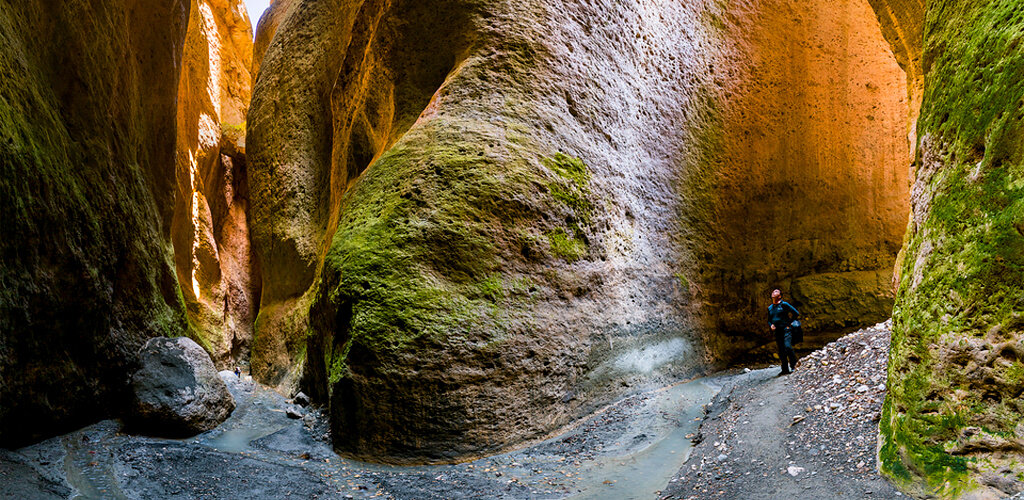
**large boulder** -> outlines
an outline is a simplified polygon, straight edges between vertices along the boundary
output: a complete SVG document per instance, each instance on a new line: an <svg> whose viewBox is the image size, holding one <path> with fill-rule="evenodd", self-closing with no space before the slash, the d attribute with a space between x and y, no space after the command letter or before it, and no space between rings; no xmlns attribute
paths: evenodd
<svg viewBox="0 0 1024 500"><path fill-rule="evenodd" d="M133 427L149 434L171 437L188 436L214 428L230 416L235 404L224 381L220 378L208 354L195 342L186 337L170 338L151 338L138 353L140 368L131 375L131 385L135 397L134 406L130 418Z"/></svg>

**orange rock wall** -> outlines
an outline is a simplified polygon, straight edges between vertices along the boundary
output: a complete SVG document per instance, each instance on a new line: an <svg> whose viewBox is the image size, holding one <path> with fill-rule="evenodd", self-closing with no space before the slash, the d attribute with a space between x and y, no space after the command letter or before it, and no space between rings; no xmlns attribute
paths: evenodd
<svg viewBox="0 0 1024 500"><path fill-rule="evenodd" d="M832 332L886 318L892 309L891 270L902 241L909 208L909 155L906 137L907 97L905 77L882 35L870 6L865 0L844 0L826 3L803 0L749 0L731 2L728 11L715 21L724 43L723 60L712 67L720 134L710 139L706 160L711 166L706 181L714 193L709 202L710 245L702 250L694 275L695 290L713 350L727 358L726 352L750 347L735 339L766 332L765 310L771 289L779 286L804 314L807 329Z"/></svg>
<svg viewBox="0 0 1024 500"><path fill-rule="evenodd" d="M193 0L183 55L183 69L179 83L175 213L173 228L176 268L190 317L206 348L220 368L247 358L258 301L259 277L250 252L247 216L248 196L245 150L246 115L251 92L249 71L252 55L252 31L243 2L228 0Z"/></svg>

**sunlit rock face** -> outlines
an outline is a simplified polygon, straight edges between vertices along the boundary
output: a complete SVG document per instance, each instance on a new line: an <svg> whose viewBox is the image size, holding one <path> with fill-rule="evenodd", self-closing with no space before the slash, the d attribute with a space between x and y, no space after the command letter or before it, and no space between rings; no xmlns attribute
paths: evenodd
<svg viewBox="0 0 1024 500"><path fill-rule="evenodd" d="M692 188L699 201L683 213L695 237L689 240L694 265L682 273L694 295L708 345L718 358L730 358L765 340L767 326L766 311L771 290L777 287L801 310L809 344L824 342L827 334L884 320L891 312L893 263L902 244L909 208L908 104L905 77L882 34L870 5L862 0L823 2L807 0L751 0L730 2L728 10L712 20L724 54L709 67L715 127L702 138L701 159Z"/></svg>
<svg viewBox="0 0 1024 500"><path fill-rule="evenodd" d="M902 270L895 310L887 396L881 420L881 470L908 491L929 498L1003 498L1023 489L1024 407L1021 398L1024 386L1021 304L1024 300L1024 239L1021 222L1024 211L1024 180L1019 167L1024 159L1024 108L1024 52L1019 40L1024 27L1024 5L1014 1L948 1L927 2L875 2L881 18L895 19L885 33L896 48L906 45L913 72L924 75L910 222L901 265Z"/></svg>
<svg viewBox="0 0 1024 500"><path fill-rule="evenodd" d="M189 5L179 1L42 2L0 0L0 203L0 446L18 445L118 411L127 398L127 362L149 336L185 334L187 322L172 259L170 231L174 202L175 108L180 52L185 35Z"/></svg>
<svg viewBox="0 0 1024 500"><path fill-rule="evenodd" d="M260 17L256 26L255 33L255 37L252 47L252 53L251 74L254 82L256 78L263 58L271 42L276 31L288 8L293 2L290 0L272 0L269 6Z"/></svg>
<svg viewBox="0 0 1024 500"><path fill-rule="evenodd" d="M249 72L252 54L252 31L243 1L238 0L193 0L183 52L182 71L178 86L176 181L177 187L172 230L178 279L190 318L202 344L220 368L247 359L259 296L259 275L251 255L247 214L249 201L245 151L246 114L251 93Z"/></svg>
<svg viewBox="0 0 1024 500"><path fill-rule="evenodd" d="M888 313L891 270L907 217L906 83L865 2L669 2L613 0L592 3L470 0L437 2L296 0L276 28L255 85L248 133L253 238L264 279L253 354L253 373L263 380L288 386L299 379L330 408L336 445L341 451L378 460L433 460L491 451L543 434L624 393L685 376L736 353L728 345L754 346L747 332L763 328L765 296L776 283L806 291L808 307L823 328L862 320L833 291L836 282L865 299L860 304L873 318Z"/></svg>

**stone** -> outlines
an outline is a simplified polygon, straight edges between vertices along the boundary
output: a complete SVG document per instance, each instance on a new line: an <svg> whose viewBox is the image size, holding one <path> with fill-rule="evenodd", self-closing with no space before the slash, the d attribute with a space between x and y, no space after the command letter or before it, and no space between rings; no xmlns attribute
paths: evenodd
<svg viewBox="0 0 1024 500"><path fill-rule="evenodd" d="M310 399L306 394L302 392L298 392L293 398L294 403L300 406L308 406L310 403Z"/></svg>
<svg viewBox="0 0 1024 500"><path fill-rule="evenodd" d="M797 466L788 466L787 469L787 473L791 476L795 477L804 472L805 468Z"/></svg>
<svg viewBox="0 0 1024 500"><path fill-rule="evenodd" d="M303 419L304 414L301 408L297 406L293 405L288 405L285 410L285 414L292 419Z"/></svg>
<svg viewBox="0 0 1024 500"><path fill-rule="evenodd" d="M130 382L135 401L130 415L131 428L147 434L166 437L186 437L212 429L228 418L234 409L235 403L224 382L217 373L209 356L197 343L186 337L169 338L159 337L148 340L138 353L139 369L132 374Z"/></svg>

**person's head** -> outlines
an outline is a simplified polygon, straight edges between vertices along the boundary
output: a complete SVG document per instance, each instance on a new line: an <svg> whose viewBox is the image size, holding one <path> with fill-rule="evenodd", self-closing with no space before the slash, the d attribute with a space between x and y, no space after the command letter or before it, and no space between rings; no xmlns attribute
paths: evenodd
<svg viewBox="0 0 1024 500"><path fill-rule="evenodd" d="M772 302L773 304L777 304L781 302L782 298L782 294L781 290L777 289L774 289L771 295Z"/></svg>

